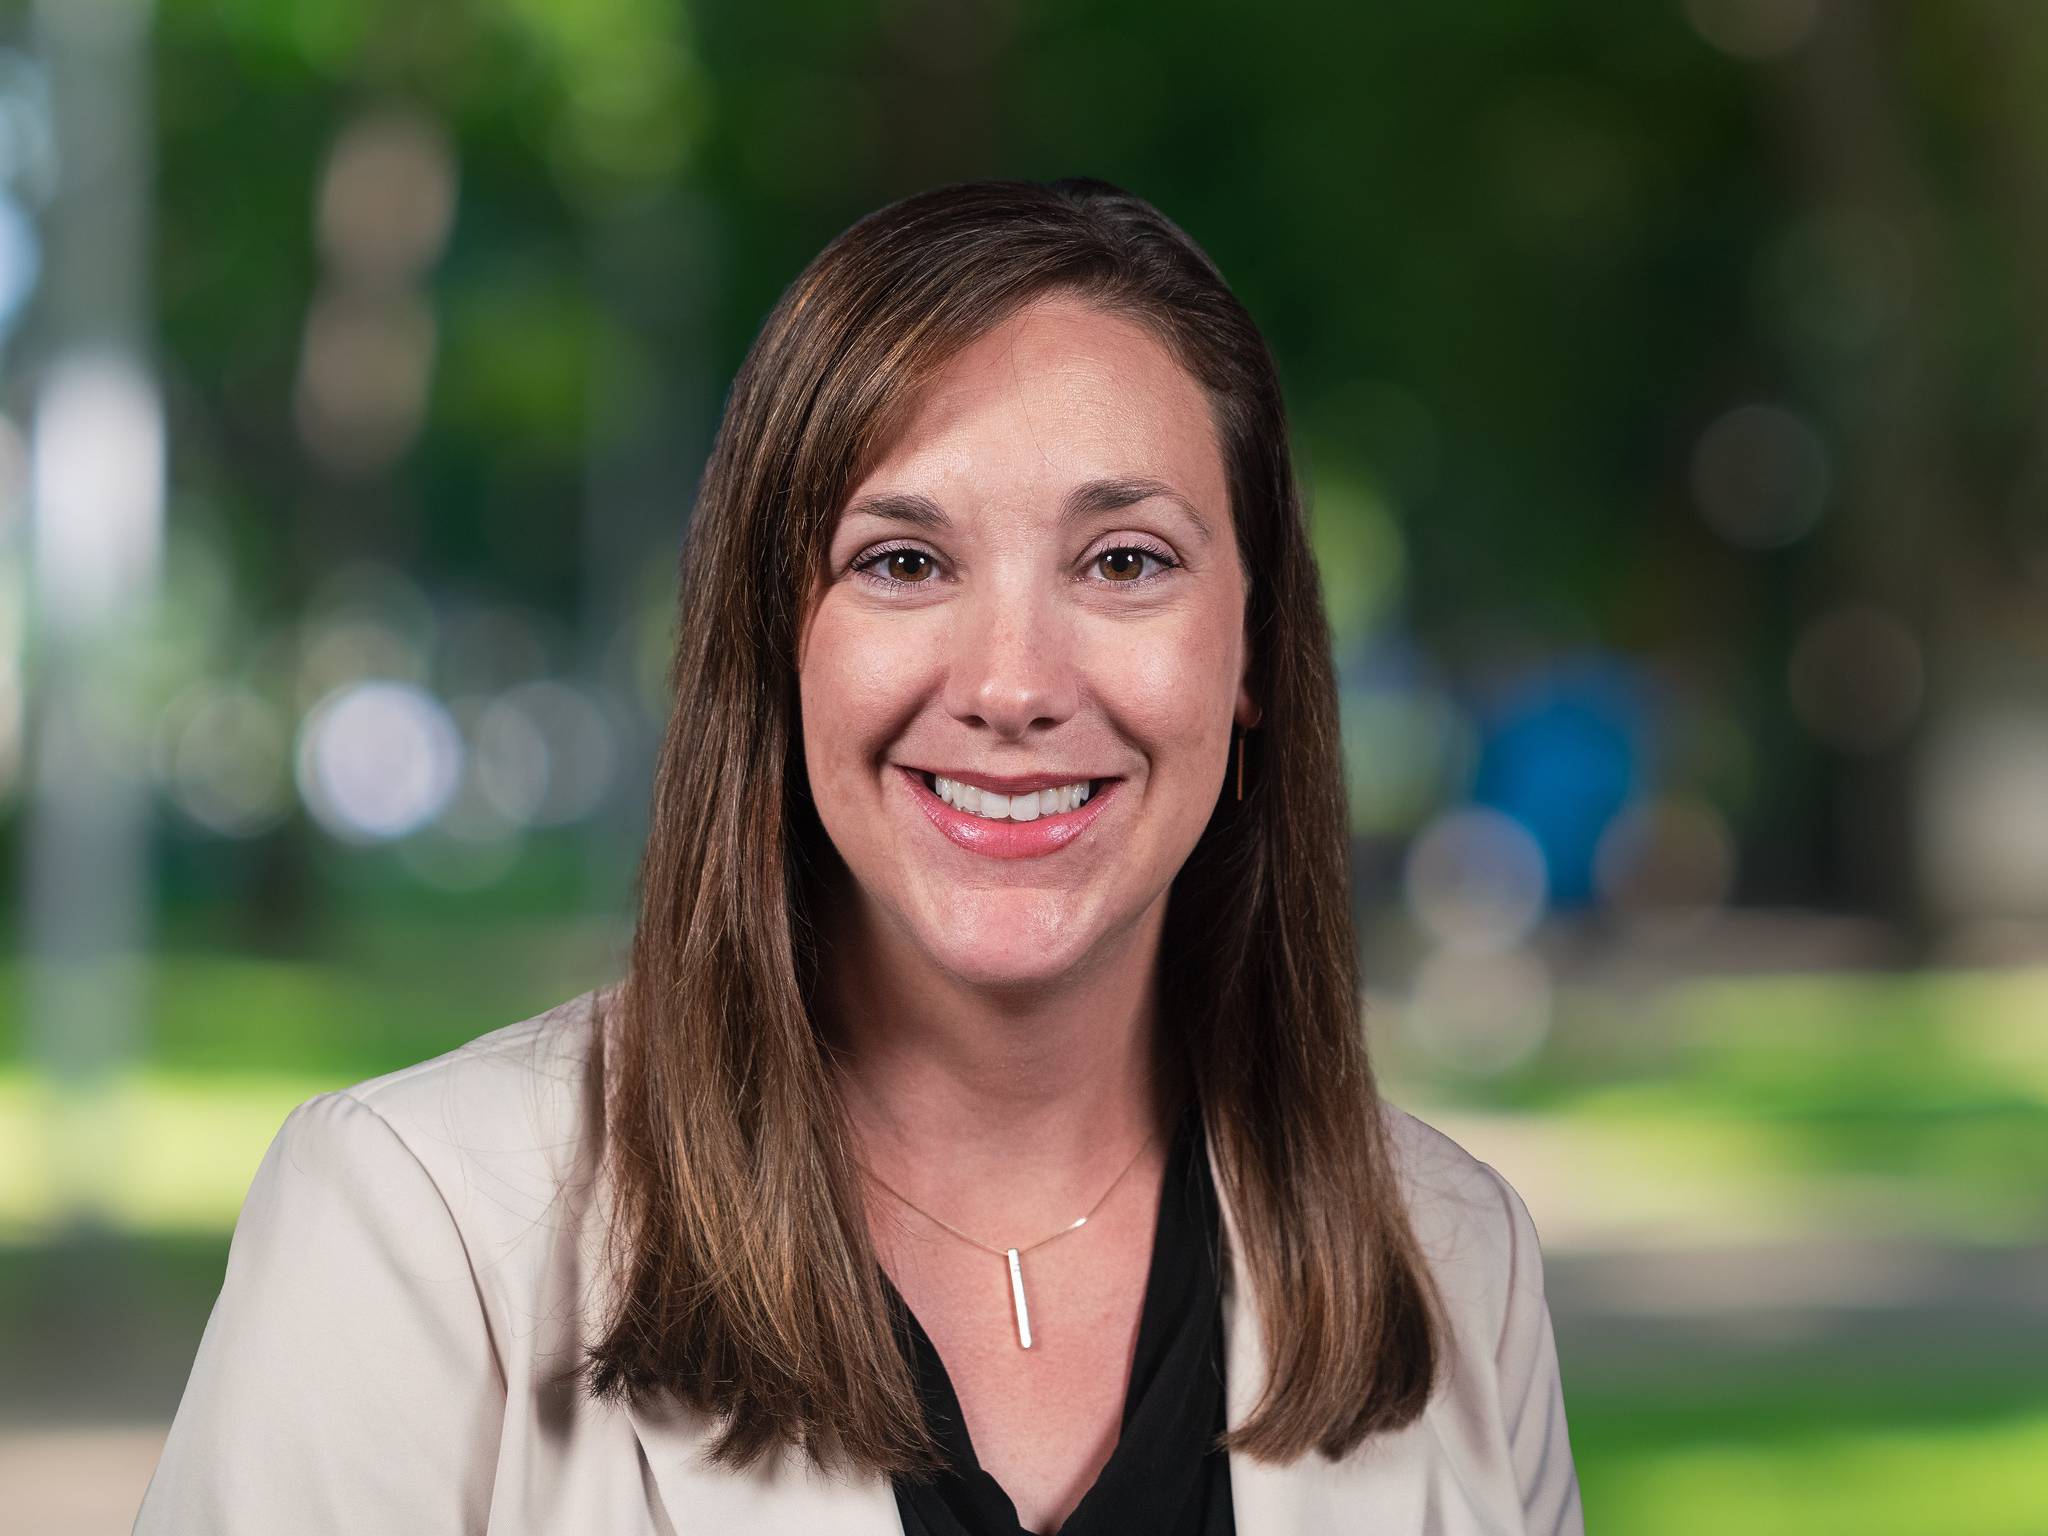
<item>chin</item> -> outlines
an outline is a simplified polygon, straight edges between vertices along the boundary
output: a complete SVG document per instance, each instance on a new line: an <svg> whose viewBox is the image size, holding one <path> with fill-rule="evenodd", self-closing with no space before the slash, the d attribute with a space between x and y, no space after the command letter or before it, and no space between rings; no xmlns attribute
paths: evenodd
<svg viewBox="0 0 2048 1536"><path fill-rule="evenodd" d="M918 924L917 941L935 964L964 984L988 989L1027 988L1056 982L1086 960L1092 945L1083 938L1080 914L1063 910L1060 921L1044 922L1043 904L983 900L962 900L927 924Z"/></svg>

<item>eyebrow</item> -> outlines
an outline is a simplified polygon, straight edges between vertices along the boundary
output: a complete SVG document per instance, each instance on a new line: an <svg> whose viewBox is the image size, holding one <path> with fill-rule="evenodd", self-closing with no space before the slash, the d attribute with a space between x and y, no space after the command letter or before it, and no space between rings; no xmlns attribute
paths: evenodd
<svg viewBox="0 0 2048 1536"><path fill-rule="evenodd" d="M1155 499L1166 500L1180 509L1206 541L1213 537L1210 525L1189 500L1164 482L1140 475L1092 480L1075 487L1064 500L1059 518L1063 524ZM952 527L950 520L935 500L917 493L885 492L859 498L847 507L845 516L865 515L934 532Z"/></svg>

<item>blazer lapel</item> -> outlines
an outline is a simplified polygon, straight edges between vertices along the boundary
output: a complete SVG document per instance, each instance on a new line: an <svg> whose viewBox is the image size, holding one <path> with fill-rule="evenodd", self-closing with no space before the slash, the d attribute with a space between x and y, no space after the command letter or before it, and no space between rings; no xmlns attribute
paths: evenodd
<svg viewBox="0 0 2048 1536"><path fill-rule="evenodd" d="M1431 1434L1426 1416L1402 1431L1375 1440L1337 1461L1313 1450L1287 1466L1261 1462L1234 1450L1228 1453L1236 1536L1320 1536L1369 1528L1426 1535L1444 1529L1432 1517L1425 1469L1433 1462L1424 1439ZM1259 1300L1239 1259L1241 1242L1212 1143L1205 1139L1225 1235L1221 1304L1224 1334L1227 1428L1237 1429L1249 1418L1265 1383L1268 1368Z"/></svg>
<svg viewBox="0 0 2048 1536"><path fill-rule="evenodd" d="M874 1474L852 1479L820 1473L808 1458L789 1448L764 1458L744 1473L714 1466L703 1458L715 1427L709 1415L683 1408L667 1411L630 1406L627 1411L668 1518L678 1533L706 1531L762 1536L812 1536L825 1531L840 1536L902 1536L903 1530L891 1482Z"/></svg>

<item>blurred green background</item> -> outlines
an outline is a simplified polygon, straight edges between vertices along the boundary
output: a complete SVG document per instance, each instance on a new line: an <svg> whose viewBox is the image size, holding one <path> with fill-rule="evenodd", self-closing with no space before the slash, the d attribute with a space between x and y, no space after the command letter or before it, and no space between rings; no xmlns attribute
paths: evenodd
<svg viewBox="0 0 2048 1536"><path fill-rule="evenodd" d="M0 1484L23 1531L126 1531L198 1343L248 1177L299 1099L433 1054L615 976L624 951L682 526L728 380L769 305L814 251L863 212L926 185L986 175L1108 177L1152 199L1210 250L1268 334L1283 369L1339 648L1368 1027L1389 1095L1503 1170L1541 1229L1572 1432L1591 1531L1975 1536L2048 1530L2048 8L2024 0L1443 0L1431 6L1165 5L1149 0L692 0L51 0L0 8L0 825L13 871L0 1017Z"/></svg>

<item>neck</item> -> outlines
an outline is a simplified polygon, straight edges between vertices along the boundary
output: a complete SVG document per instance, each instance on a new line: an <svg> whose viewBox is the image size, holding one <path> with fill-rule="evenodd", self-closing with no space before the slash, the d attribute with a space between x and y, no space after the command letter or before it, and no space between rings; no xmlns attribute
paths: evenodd
<svg viewBox="0 0 2048 1536"><path fill-rule="evenodd" d="M967 1229L1003 1233L1061 1226L1085 1209L1151 1137L1154 1143L1140 1165L1161 1159L1186 1088L1178 1051L1163 1039L1157 1022L1155 973L1164 903L1109 963L1052 984L993 992L941 971L911 952L901 936L857 918L862 902L835 903L844 920L821 952L820 993L824 1024L857 1154L871 1171L910 1200Z"/></svg>

